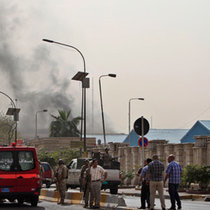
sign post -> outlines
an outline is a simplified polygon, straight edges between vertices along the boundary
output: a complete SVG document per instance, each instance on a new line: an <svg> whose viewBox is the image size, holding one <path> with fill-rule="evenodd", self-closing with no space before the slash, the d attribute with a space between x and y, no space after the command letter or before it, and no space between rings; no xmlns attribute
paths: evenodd
<svg viewBox="0 0 210 210"><path fill-rule="evenodd" d="M142 133L141 137L142 135L142 167L144 167L144 119L142 115L141 119Z"/></svg>
<svg viewBox="0 0 210 210"><path fill-rule="evenodd" d="M134 129L137 134L141 136L142 140L142 166L144 166L144 135L146 135L148 133L149 129L149 123L142 115L142 117L137 119L134 124Z"/></svg>

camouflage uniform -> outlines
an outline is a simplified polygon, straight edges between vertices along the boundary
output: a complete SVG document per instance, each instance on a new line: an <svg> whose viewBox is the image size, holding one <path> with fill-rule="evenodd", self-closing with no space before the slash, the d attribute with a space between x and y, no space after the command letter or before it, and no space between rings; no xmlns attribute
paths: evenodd
<svg viewBox="0 0 210 210"><path fill-rule="evenodd" d="M84 177L84 196L83 196L85 199L85 206L83 207L88 207L88 205L89 197L91 189L91 178L90 171L90 167L89 167L85 170Z"/></svg>
<svg viewBox="0 0 210 210"><path fill-rule="evenodd" d="M63 164L60 164L57 170L56 176L57 180L57 186L60 197L60 202L59 200L58 204L64 204L65 195L66 187L67 172L68 173L67 167Z"/></svg>
<svg viewBox="0 0 210 210"><path fill-rule="evenodd" d="M83 192L84 192L85 184L84 185L85 181L84 176L86 170L88 169L89 165L86 165L86 164L82 166L79 180L80 184L80 191Z"/></svg>

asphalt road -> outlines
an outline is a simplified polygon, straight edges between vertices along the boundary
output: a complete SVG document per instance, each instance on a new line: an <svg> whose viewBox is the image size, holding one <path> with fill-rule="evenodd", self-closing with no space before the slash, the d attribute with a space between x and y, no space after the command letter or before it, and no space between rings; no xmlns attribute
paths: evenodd
<svg viewBox="0 0 210 210"><path fill-rule="evenodd" d="M21 206L16 205L18 204L14 204L8 203L0 204L0 209L7 210L15 210L20 209L20 210L24 209L33 210L64 210L68 209L73 210L86 210L80 205L64 205L62 206L52 202L40 201L37 207L31 207L31 205L29 204L25 204ZM182 210L206 210L210 209L210 203L208 202L201 201L183 200L182 203ZM137 197L125 196L124 198L128 207L131 207L136 208L140 206L140 199ZM156 203L155 210L161 210L160 205L159 199L156 199L155 202ZM170 206L170 202L167 198L166 200L166 207L169 208Z"/></svg>

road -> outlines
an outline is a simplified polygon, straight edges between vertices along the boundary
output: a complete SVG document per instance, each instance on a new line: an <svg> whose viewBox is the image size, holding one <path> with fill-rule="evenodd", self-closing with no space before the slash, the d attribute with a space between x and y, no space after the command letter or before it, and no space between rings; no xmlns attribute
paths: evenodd
<svg viewBox="0 0 210 210"><path fill-rule="evenodd" d="M37 207L32 207L28 204L25 204L21 206L19 206L16 204L5 203L0 205L0 209L7 210L15 210L20 209L20 210L24 209L33 210L67 210L65 209L72 210L84 210L84 208L80 205L63 205L65 206L58 205L55 203L43 201L40 201ZM209 202L199 201L183 200L182 203L182 210L208 210L209 208ZM131 207L136 208L140 206L140 201L138 197L125 196L124 198L128 207ZM161 210L160 205L160 203L158 199L156 199L155 202L156 203L155 210ZM166 201L166 205L168 209L170 206L170 202L167 198Z"/></svg>

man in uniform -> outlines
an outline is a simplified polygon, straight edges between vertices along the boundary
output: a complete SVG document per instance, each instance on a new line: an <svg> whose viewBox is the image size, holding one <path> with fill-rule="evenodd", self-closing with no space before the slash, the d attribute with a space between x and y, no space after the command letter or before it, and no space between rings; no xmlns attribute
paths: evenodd
<svg viewBox="0 0 210 210"><path fill-rule="evenodd" d="M66 180L68 175L68 171L66 166L65 166L63 161L61 158L58 163L58 168L56 174L57 184L58 190L60 197L60 202L59 200L58 204L64 204L65 195L66 187Z"/></svg>
<svg viewBox="0 0 210 210"><path fill-rule="evenodd" d="M80 186L80 190L81 192L84 191L84 187L85 187L84 183L85 179L84 181L84 175L87 168L88 170L89 166L89 161L90 160L86 159L84 164L81 169L80 177L79 178Z"/></svg>
<svg viewBox="0 0 210 210"><path fill-rule="evenodd" d="M89 199L90 195L91 187L91 180L90 169L92 165L92 161L89 165L89 167L85 170L84 177L84 193L83 197L85 198L85 203L84 208L88 208Z"/></svg>

